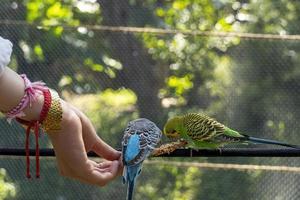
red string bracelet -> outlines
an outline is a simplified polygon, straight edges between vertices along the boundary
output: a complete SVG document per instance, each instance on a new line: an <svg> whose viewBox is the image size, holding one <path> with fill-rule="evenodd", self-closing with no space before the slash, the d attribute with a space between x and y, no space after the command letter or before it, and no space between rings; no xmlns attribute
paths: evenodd
<svg viewBox="0 0 300 200"><path fill-rule="evenodd" d="M31 129L34 129L35 138L36 144L35 148L36 152L36 178L40 178L40 173L39 154L39 141L38 143L40 125L44 120L46 118L51 105L51 95L49 90L44 90L43 92L44 98L44 102L40 115L39 120L28 121L18 118L16 118L17 121L22 124L27 126L26 133L25 145L26 157L26 176L27 178L31 178L30 171L30 167L29 148L29 137Z"/></svg>

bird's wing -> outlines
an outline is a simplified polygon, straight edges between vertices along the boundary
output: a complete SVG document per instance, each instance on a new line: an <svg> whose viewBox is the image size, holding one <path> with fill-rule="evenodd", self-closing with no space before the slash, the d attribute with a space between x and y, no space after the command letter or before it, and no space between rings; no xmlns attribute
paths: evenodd
<svg viewBox="0 0 300 200"><path fill-rule="evenodd" d="M144 118L140 118L129 123L125 131L122 144L123 148L122 150L123 154L123 162L129 165L135 165L142 162L153 151L155 147L159 142L161 138L161 132L159 128L152 122Z"/></svg>
<svg viewBox="0 0 300 200"><path fill-rule="evenodd" d="M204 115L198 114L189 114L184 117L184 126L186 130L185 131L188 137L196 141L209 141L218 136L223 134L225 129L225 126L219 123L211 118Z"/></svg>

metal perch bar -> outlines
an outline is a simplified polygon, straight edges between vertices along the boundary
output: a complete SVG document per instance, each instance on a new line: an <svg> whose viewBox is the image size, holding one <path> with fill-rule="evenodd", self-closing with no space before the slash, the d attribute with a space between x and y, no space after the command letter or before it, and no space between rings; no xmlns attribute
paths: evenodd
<svg viewBox="0 0 300 200"><path fill-rule="evenodd" d="M177 149L172 152L168 154L169 153L162 154L156 157L300 157L300 149L286 148L279 148L275 149L267 148L223 148L219 149L202 149L198 150L190 149ZM26 154L24 149L18 148L0 148L0 156L25 156ZM46 148L44 149L40 149L40 156L51 157L56 156L53 149ZM94 157L98 157L98 155L93 152L89 152L87 156ZM35 156L35 150L30 148L30 156Z"/></svg>

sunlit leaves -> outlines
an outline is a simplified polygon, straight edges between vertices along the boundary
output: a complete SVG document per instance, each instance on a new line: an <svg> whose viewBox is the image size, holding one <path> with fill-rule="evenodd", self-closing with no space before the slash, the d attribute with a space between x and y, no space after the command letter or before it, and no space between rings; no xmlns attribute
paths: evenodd
<svg viewBox="0 0 300 200"><path fill-rule="evenodd" d="M40 20L42 16L46 21L45 21L45 25L56 25L60 22L62 21L67 22L72 19L71 5L64 5L63 2L59 1L47 0L46 1L42 0L29 0L27 3L27 11L28 9L27 19L28 21L33 22L37 20Z"/></svg>
<svg viewBox="0 0 300 200"><path fill-rule="evenodd" d="M52 28L54 33L57 35L61 34L63 30L62 26L58 26L64 24L74 25L78 25L79 23L78 21L74 19L72 10L72 6L73 6L71 1L67 1L41 0L28 0L27 5L26 3L27 9L27 21L32 22L38 23L43 26L46 26L43 28L49 28L49 26L56 26Z"/></svg>
<svg viewBox="0 0 300 200"><path fill-rule="evenodd" d="M63 7L62 3L58 2L55 2L54 4L47 9L46 13L46 17L50 19L52 18L71 19L72 15L72 12L67 7Z"/></svg>
<svg viewBox="0 0 300 200"><path fill-rule="evenodd" d="M192 75L185 75L187 76L180 77L172 76L168 78L167 83L170 87L175 89L175 91L176 95L180 95L179 96L183 94L183 92L193 87L193 84L191 80Z"/></svg>
<svg viewBox="0 0 300 200"><path fill-rule="evenodd" d="M216 93L214 87L202 87L198 89L199 85L193 82L199 82L199 79L204 82L208 81L213 85L225 85L220 82L226 79L220 79L216 80L214 75L214 69L223 63L218 63L219 59L218 51L226 52L232 46L239 44L239 39L235 38L223 38L186 35L182 33L178 33L173 35L158 36L147 34L143 34L143 39L146 46L155 59L157 59L168 66L170 71L166 87L160 91L160 95L163 99L164 105L170 105L174 103L174 97L178 98L175 102L182 102L189 101L186 97L194 86L193 92L199 92L189 96L200 97L201 94L223 95L220 90ZM166 2L161 6L156 8L155 14L163 20L162 26L169 29L211 31L235 31L234 23L235 19L231 14L233 1L225 1L218 4L214 1L187 0L179 1L174 1ZM187 74L197 74L197 78L192 79L190 75L189 81L179 78Z"/></svg>
<svg viewBox="0 0 300 200"><path fill-rule="evenodd" d="M61 78L61 79L59 83L59 87L62 87L72 84L73 80L72 82L72 77L65 75Z"/></svg>
<svg viewBox="0 0 300 200"><path fill-rule="evenodd" d="M226 18L221 18L216 24L215 26L216 30L226 31L228 32L232 31L232 27L230 23L230 20L228 24L228 20L224 19Z"/></svg>
<svg viewBox="0 0 300 200"><path fill-rule="evenodd" d="M184 55L183 49L186 47L187 43L185 39L183 34L176 34L173 39L171 43L170 42L169 50L170 52L174 52L180 59L181 56L181 59Z"/></svg>
<svg viewBox="0 0 300 200"><path fill-rule="evenodd" d="M177 179L175 183L174 198L172 199L177 200L185 200L194 199L198 191L197 186L200 186L201 178L201 174L198 168L194 167L188 167L185 172L186 173L177 174Z"/></svg>
<svg viewBox="0 0 300 200"><path fill-rule="evenodd" d="M104 69L103 65L96 63L94 63L93 59L89 58L87 58L86 60L85 58L84 64L90 68L94 71L98 72L102 72Z"/></svg>
<svg viewBox="0 0 300 200"><path fill-rule="evenodd" d="M30 22L31 22L35 21L39 16L40 18L41 12L41 10L43 10L45 6L44 1L40 0L32 0L28 1L26 5L27 7L28 12L27 16L27 20Z"/></svg>
<svg viewBox="0 0 300 200"><path fill-rule="evenodd" d="M111 67L117 70L121 70L123 66L122 65L121 63L114 59L104 55L102 59L103 59L103 61L106 65Z"/></svg>
<svg viewBox="0 0 300 200"><path fill-rule="evenodd" d="M256 32L272 33L281 34L288 34L289 25L288 21L296 20L298 15L296 7L299 2L295 2L287 0L277 1L263 1L263 3L259 1L254 1L254 0L247 3L242 4L240 9L237 14L237 18L243 21L248 22L245 27L246 28L251 29ZM257 27L257 24L265 24L262 26Z"/></svg>
<svg viewBox="0 0 300 200"><path fill-rule="evenodd" d="M155 199L162 200L166 199L179 200L190 200L194 199L199 189L201 181L201 173L199 169L194 167L181 168L166 164L164 165L160 165L154 166L146 165L147 169L148 169L149 173L155 174L160 178L156 179L152 178L147 180L145 184L140 183L137 187L136 197L139 199ZM170 181L161 181L167 179Z"/></svg>
<svg viewBox="0 0 300 200"><path fill-rule="evenodd" d="M6 177L6 170L2 168L0 168L0 200L3 200L9 198L13 198L16 194L16 189L14 185L6 180L5 181Z"/></svg>
<svg viewBox="0 0 300 200"><path fill-rule="evenodd" d="M75 105L88 113L91 112L95 112L100 110L104 107L111 107L111 109L119 109L120 113L121 112L129 108L127 107L136 104L137 99L136 95L130 90L124 89L115 90L111 89L108 89L98 94L92 94L76 96L76 98L70 98L72 95L71 96L67 95L66 98L68 99Z"/></svg>
<svg viewBox="0 0 300 200"><path fill-rule="evenodd" d="M284 140L285 136L285 134L284 134L287 127L286 126L285 122L283 121L281 121L277 122L277 123L272 120L268 120L266 123L266 125L273 133L277 135L279 140Z"/></svg>
<svg viewBox="0 0 300 200"><path fill-rule="evenodd" d="M108 89L101 93L100 100L102 100L106 105L111 106L115 106L120 107L124 106L124 107L128 106L133 105L136 103L137 99L136 95L130 90L124 89L116 90Z"/></svg>
<svg viewBox="0 0 300 200"><path fill-rule="evenodd" d="M212 74L213 78L212 80L207 80L206 84L205 82L205 87L209 90L211 95L214 96L218 96L223 98L226 96L226 92L225 94L224 91L231 86L232 80L232 69L231 65L230 58L226 56L225 56L218 58L217 64Z"/></svg>
<svg viewBox="0 0 300 200"><path fill-rule="evenodd" d="M88 67L93 71L98 72L103 72L107 74L110 78L115 78L116 76L116 72L117 70L121 70L123 67L121 63L116 60L105 55L102 57L103 64L97 63L96 64L92 58L88 58L84 60L84 65Z"/></svg>
<svg viewBox="0 0 300 200"><path fill-rule="evenodd" d="M100 7L98 3L96 3L96 0L90 0L86 1L78 0L75 3L76 7L81 11L79 12L94 14L99 12Z"/></svg>
<svg viewBox="0 0 300 200"><path fill-rule="evenodd" d="M40 45L35 45L34 48L34 52L36 56L37 56L39 60L43 60L44 58L44 57L43 51Z"/></svg>
<svg viewBox="0 0 300 200"><path fill-rule="evenodd" d="M156 15L160 17L164 17L165 15L165 10L161 8L157 8L155 12L156 12Z"/></svg>
<svg viewBox="0 0 300 200"><path fill-rule="evenodd" d="M178 10L182 10L187 7L187 5L191 2L188 0L175 0L177 1L173 1L172 6L173 9Z"/></svg>

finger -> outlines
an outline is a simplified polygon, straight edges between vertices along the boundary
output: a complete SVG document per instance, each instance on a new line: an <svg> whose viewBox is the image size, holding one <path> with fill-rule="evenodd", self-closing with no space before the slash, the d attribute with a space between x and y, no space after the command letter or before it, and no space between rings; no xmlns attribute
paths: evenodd
<svg viewBox="0 0 300 200"><path fill-rule="evenodd" d="M98 163L98 167L101 168L107 168L111 167L112 163L112 161L103 161L105 162Z"/></svg>
<svg viewBox="0 0 300 200"><path fill-rule="evenodd" d="M112 161L110 168L111 173L115 176L117 175L119 167L119 162L117 161Z"/></svg>
<svg viewBox="0 0 300 200"><path fill-rule="evenodd" d="M95 170L102 173L110 172L111 171L110 166L108 167L103 168L101 167L97 167L93 169Z"/></svg>
<svg viewBox="0 0 300 200"><path fill-rule="evenodd" d="M89 165L91 166L88 166L89 171L84 174L86 176L80 177L84 180L90 181L89 182L89 183L101 186L103 186L105 185L112 180L117 176L116 171L117 173L116 167L117 169L118 163L115 161L107 161L103 163L100 164L93 161L89 160Z"/></svg>
<svg viewBox="0 0 300 200"><path fill-rule="evenodd" d="M102 173L110 172L110 169L108 168L96 168L98 167L94 168L94 170L99 172Z"/></svg>
<svg viewBox="0 0 300 200"><path fill-rule="evenodd" d="M95 142L91 149L93 151L98 155L108 160L118 160L120 158L121 154L122 153L114 149L98 137L97 137Z"/></svg>
<svg viewBox="0 0 300 200"><path fill-rule="evenodd" d="M100 167L96 168L93 169L99 171L103 172L107 172L108 173L104 173L103 176L109 178L111 177L112 178L116 176L117 174L118 169L119 165L117 161L110 161L112 162L107 162L103 163Z"/></svg>
<svg viewBox="0 0 300 200"><path fill-rule="evenodd" d="M74 176L74 174L73 174L69 177L77 179L82 182L85 183L102 186L106 185L106 184L112 180L117 176L118 164L116 161L112 162L105 162L103 166L102 162L99 167L99 164L93 161L89 160L87 167L87 171L81 174L81 176Z"/></svg>
<svg viewBox="0 0 300 200"><path fill-rule="evenodd" d="M123 174L124 166L122 161L119 161L119 165L118 168L119 166L118 171L117 175L119 176Z"/></svg>
<svg viewBox="0 0 300 200"><path fill-rule="evenodd" d="M105 172L112 171L112 173L115 173L115 169L113 168L116 168L116 175L119 176L123 173L123 165L118 161L117 160L118 164L117 166L115 163L114 163L110 161L104 161L106 162L99 163L98 166L100 170L100 172Z"/></svg>

